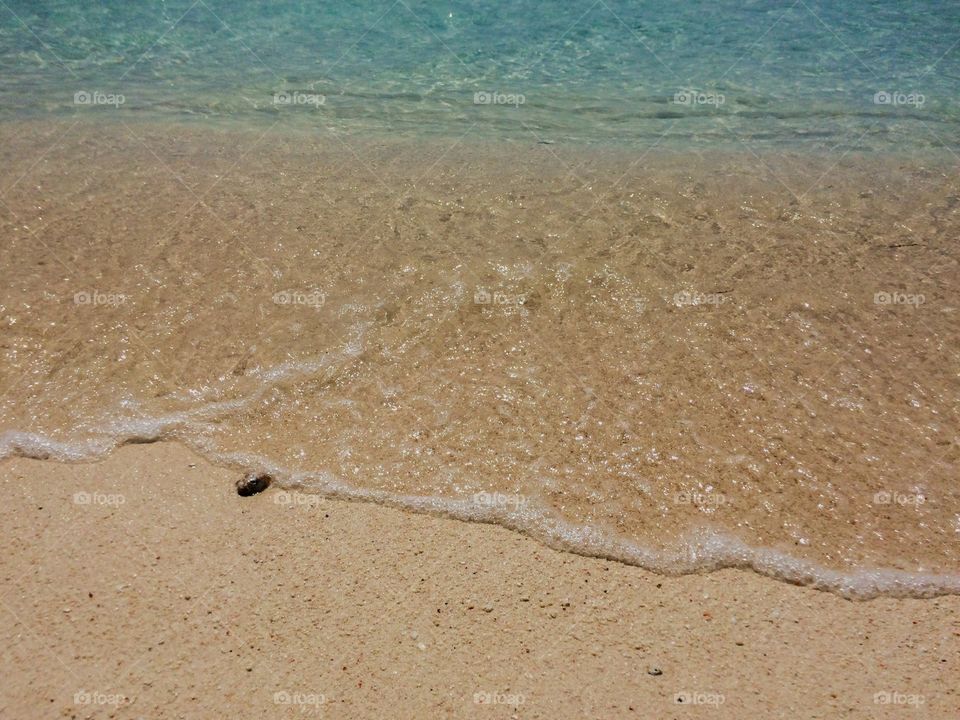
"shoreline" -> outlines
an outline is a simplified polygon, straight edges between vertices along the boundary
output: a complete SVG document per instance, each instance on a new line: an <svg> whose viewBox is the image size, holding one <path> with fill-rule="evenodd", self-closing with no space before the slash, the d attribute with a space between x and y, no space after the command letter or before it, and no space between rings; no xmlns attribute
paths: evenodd
<svg viewBox="0 0 960 720"><path fill-rule="evenodd" d="M90 464L102 463L122 448L137 445L172 444L221 470L238 474L263 474L271 477L272 497L281 492L295 504L312 505L318 500L377 506L412 514L471 524L491 525L520 535L548 549L593 560L613 562L664 577L677 577L733 570L750 573L783 584L807 588L857 602L879 599L927 599L960 595L960 574L941 574L905 571L886 567L866 567L850 570L821 566L776 547L751 547L740 538L705 526L691 527L675 548L642 547L622 538L596 533L587 528L550 521L547 508L536 507L511 514L470 501L439 497L401 496L349 486L337 479L323 479L324 473L287 473L263 457L227 458L220 462L205 457L202 451L175 437L141 438L98 445L96 456L73 459L51 457L49 440L15 432L0 456L0 462L20 460ZM588 534L592 544L583 545ZM63 454L65 447L56 447Z"/></svg>
<svg viewBox="0 0 960 720"><path fill-rule="evenodd" d="M283 716L316 709L343 717L361 717L389 704L398 716L505 717L682 717L692 711L675 701L682 696L716 717L877 717L879 713L923 706L925 718L948 718L960 708L960 698L950 682L960 661L960 596L921 600L879 598L860 603L736 570L676 577L656 575L636 567L559 552L503 528L415 514L376 505L315 498L277 501L278 490L240 499L233 488L237 473L215 467L176 443L122 447L101 462L74 465L22 459L2 461L9 502L0 511L14 546L4 557L6 642L16 667L0 692L0 709L17 717L49 706L65 717L102 713L113 698L115 717L221 716L232 710ZM775 686L761 683L777 666L792 668Z"/></svg>

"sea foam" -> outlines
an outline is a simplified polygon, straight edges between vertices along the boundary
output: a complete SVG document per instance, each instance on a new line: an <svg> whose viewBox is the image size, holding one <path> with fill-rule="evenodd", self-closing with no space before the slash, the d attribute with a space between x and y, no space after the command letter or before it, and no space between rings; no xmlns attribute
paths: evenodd
<svg viewBox="0 0 960 720"><path fill-rule="evenodd" d="M270 474L277 488L312 493L332 499L373 503L404 510L465 521L493 524L524 534L553 549L620 562L664 575L686 575L732 568L751 571L772 579L833 593L849 599L864 600L881 597L902 598L925 598L960 594L960 574L938 574L883 568L860 567L845 571L829 568L773 548L750 546L732 534L705 527L692 528L684 539L671 548L656 550L592 527L558 520L546 507L527 500L519 507L492 506L471 496L463 499L403 494L353 486L329 472L292 470L255 453L219 453L207 439L186 437L175 429L183 426L184 417L171 417L112 424L114 433L76 442L64 442L34 433L8 431L0 435L0 459L19 457L64 462L97 461L121 445L166 440L179 440L213 464L242 471Z"/></svg>

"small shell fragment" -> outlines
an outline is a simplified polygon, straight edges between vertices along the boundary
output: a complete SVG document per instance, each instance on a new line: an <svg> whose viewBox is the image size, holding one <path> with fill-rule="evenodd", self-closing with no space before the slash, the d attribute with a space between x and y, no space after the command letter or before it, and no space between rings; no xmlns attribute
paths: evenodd
<svg viewBox="0 0 960 720"><path fill-rule="evenodd" d="M262 492L268 488L272 481L272 476L265 474L261 474L249 473L236 483L237 491L238 495L245 497L251 496Z"/></svg>

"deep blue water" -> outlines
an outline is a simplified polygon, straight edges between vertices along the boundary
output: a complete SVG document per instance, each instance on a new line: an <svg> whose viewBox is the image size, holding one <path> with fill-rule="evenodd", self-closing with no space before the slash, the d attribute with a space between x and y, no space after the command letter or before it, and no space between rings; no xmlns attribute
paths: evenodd
<svg viewBox="0 0 960 720"><path fill-rule="evenodd" d="M960 151L960 3L925 0L826 1L624 0L491 1L273 2L245 0L175 0L166 2L5 0L0 6L0 117L89 117L233 122L270 125L274 122L358 131L486 137L525 141L750 148Z"/></svg>

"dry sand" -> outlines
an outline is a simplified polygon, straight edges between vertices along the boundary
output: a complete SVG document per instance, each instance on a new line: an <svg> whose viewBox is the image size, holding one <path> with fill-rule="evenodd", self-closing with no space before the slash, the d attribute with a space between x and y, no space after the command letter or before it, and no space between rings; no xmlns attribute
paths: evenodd
<svg viewBox="0 0 960 720"><path fill-rule="evenodd" d="M693 576L662 577L625 565L557 552L502 528L270 490L248 499L235 495L235 473L212 466L174 442L123 447L101 463L71 465L19 458L2 462L5 498L0 515L10 546L2 561L3 680L0 684L0 718L142 718L313 717L725 718L956 718L960 709L960 598L855 601L733 570Z"/></svg>

